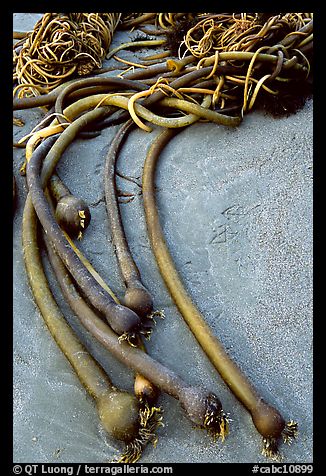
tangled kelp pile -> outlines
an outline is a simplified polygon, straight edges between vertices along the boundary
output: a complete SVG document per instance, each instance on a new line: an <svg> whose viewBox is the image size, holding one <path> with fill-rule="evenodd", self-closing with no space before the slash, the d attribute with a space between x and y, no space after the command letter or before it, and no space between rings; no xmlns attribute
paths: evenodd
<svg viewBox="0 0 326 476"><path fill-rule="evenodd" d="M146 26L153 24L157 28L151 30L153 34L162 34L166 37L165 44L172 54L166 61L167 68L173 71L171 76L180 76L186 72L183 65L197 69L212 66L210 73L203 77L209 81L212 106L222 108L241 104L242 112L252 109L257 99L264 104L272 103L279 113L286 112L291 103L288 96L302 104L302 99L311 93L313 34L313 19L311 13L262 14L255 13L229 14L133 14L126 15L114 14L86 14L46 14L35 26L34 30L14 46L14 79L17 83L17 97L47 93L68 78L89 73L96 67L100 67L110 45L115 29L141 27L145 21ZM139 63L141 70L149 67ZM229 73L222 73L226 66ZM177 50L179 59L174 58Z"/></svg>
<svg viewBox="0 0 326 476"><path fill-rule="evenodd" d="M257 391L223 349L183 287L160 230L154 195L155 164L162 149L177 131L199 120L210 121L230 127L238 126L246 113L261 104L277 104L281 113L292 112L284 105L287 97L297 98L299 107L311 91L312 75L313 20L310 13L264 14L188 14L160 13L123 15L86 13L61 15L45 14L23 41L14 45L14 110L45 105L49 110L43 122L15 145L26 147L27 181L29 192L24 211L23 242L26 267L34 297L51 332L96 403L103 427L114 437L123 441L127 446L120 462L136 462L148 441L156 442L155 430L161 425L161 409L155 405L160 390L179 400L190 420L216 438L223 440L228 433L228 419L217 396L200 387L193 387L145 353L143 338L149 338L155 317L161 313L154 311L151 296L142 283L140 273L129 249L119 211L119 197L115 182L115 163L121 146L134 124L149 133L156 124L166 129L152 145L146 159L143 178L144 204L151 244L165 281L184 318L219 373L251 415L257 429L263 438L263 455L277 459L280 439L289 442L297 435L297 424L292 421L286 422L280 413L262 399ZM105 166L106 203L113 243L126 291L121 303L72 241L71 228L80 239L91 221L85 204L71 198L71 194L58 177L52 180L56 165L69 144L77 137L95 137L104 127L123 123L110 147ZM76 339L51 295L38 253L37 225L42 226L49 259L65 298L86 329L114 355L135 372L135 396L119 391L94 363L91 353L83 350L87 362L79 362L73 357L84 337L82 332ZM167 49L143 60L129 61L115 55L131 44L109 50L114 30L136 28L147 35L164 37L159 44ZM102 63L106 54L117 63L107 67L120 71L117 76L101 77L108 71ZM159 42L146 38L135 41L133 47L156 46ZM107 31L99 19L105 16L111 21ZM75 37L70 38L73 22L77 24ZM51 208L61 206L63 218ZM92 72L92 77L80 79L80 75ZM62 21L68 31L56 28ZM41 59L32 57L40 49ZM49 44L44 33L51 33Z"/></svg>
<svg viewBox="0 0 326 476"><path fill-rule="evenodd" d="M46 13L36 24L31 32L15 45L13 58L14 64L14 80L16 79L21 87L19 91L19 97L38 94L44 91L50 91L75 73L82 76L88 74L96 67L100 67L111 42L114 31L119 21L121 14L109 13L72 13L64 14Z"/></svg>

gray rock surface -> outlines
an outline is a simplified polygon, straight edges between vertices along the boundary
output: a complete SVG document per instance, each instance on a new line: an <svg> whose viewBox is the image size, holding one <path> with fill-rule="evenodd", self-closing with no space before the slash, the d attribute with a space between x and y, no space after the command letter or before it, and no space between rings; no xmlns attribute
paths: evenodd
<svg viewBox="0 0 326 476"><path fill-rule="evenodd" d="M278 408L287 420L292 419L299 422L299 437L291 446L281 445L284 463L312 463L312 121L313 103L309 100L302 110L287 118L276 119L257 112L248 114L239 128L231 129L208 123L198 123L183 131L170 142L162 153L157 172L157 196L161 221L169 248L187 288L208 322L227 350L265 398ZM26 189L25 179L18 173L24 154L24 149L14 149L14 168L18 189L18 206L14 218L13 268L14 272L14 462L93 463L110 461L119 454L121 446L106 435L99 422L94 404L51 337L34 302L25 273L21 242L21 222ZM261 438L254 427L249 415L227 388L206 357L175 307L161 278L148 240L140 189L137 185L119 178L118 188L136 193L134 200L120 207L131 250L142 274L144 283L153 294L156 309L164 309L167 318L159 321L147 346L149 353L191 383L206 386L219 396L231 418L230 433L224 443L214 443L205 432L193 428L176 400L166 395L160 396L165 426L159 429L157 447L148 446L140 461L145 463L210 462L264 463L266 459L261 455ZM88 141L76 140L64 154L58 166L58 172L73 192L85 199L91 207L92 222L79 246L96 269L120 297L124 292L112 246L104 202L103 167L106 151L119 126L103 130L99 137ZM155 127L151 134L138 129L131 133L120 155L117 169L128 176L141 177L145 153L160 129ZM106 368L114 383L132 391L133 374L108 354ZM13 129L16 140L31 130L44 115L41 109L33 109L14 113L26 122L25 127ZM40 14L16 13L14 17L14 29L21 30L32 28ZM55 295L67 315L71 314L58 291ZM101 346L94 341L94 352L101 352Z"/></svg>

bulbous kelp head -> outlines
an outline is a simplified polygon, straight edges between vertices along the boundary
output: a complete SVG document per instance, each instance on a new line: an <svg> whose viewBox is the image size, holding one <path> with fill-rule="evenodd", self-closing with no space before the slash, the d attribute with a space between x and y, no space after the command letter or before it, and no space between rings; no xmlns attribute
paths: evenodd
<svg viewBox="0 0 326 476"><path fill-rule="evenodd" d="M155 447L158 438L156 434L158 427L163 425L162 420L162 409L148 404L147 402L140 402L136 396L125 391L114 388L107 391L96 400L99 417L103 427L110 436L125 443L125 449L119 457L114 463L136 463L139 459L146 445L151 441Z"/></svg>
<svg viewBox="0 0 326 476"><path fill-rule="evenodd" d="M158 388L154 385L147 379L140 374L136 374L134 382L134 392L139 401L148 403L152 405L157 401L160 392Z"/></svg>
<svg viewBox="0 0 326 476"><path fill-rule="evenodd" d="M182 395L180 401L189 418L193 423L201 428L206 429L209 434L214 440L218 438L224 439L228 433L228 419L222 408L222 405L219 399L214 393L203 391L202 389L195 387L189 387Z"/></svg>
<svg viewBox="0 0 326 476"><path fill-rule="evenodd" d="M150 336L152 331L152 321L151 316L156 313L153 313L147 316L150 319L142 318L137 313L125 305L115 304L114 309L110 309L106 316L107 319L111 327L119 336L119 340L127 340L131 345L136 346L138 345L137 340L140 335L143 335L147 340ZM157 311L158 316L164 313Z"/></svg>
<svg viewBox="0 0 326 476"><path fill-rule="evenodd" d="M97 400L97 407L101 423L109 435L128 444L138 436L139 428L139 404L137 398L127 392L118 390L114 390L106 393Z"/></svg>
<svg viewBox="0 0 326 476"><path fill-rule="evenodd" d="M124 336L132 338L136 336L139 332L141 328L141 320L137 314L126 306L118 304L115 304L113 308L109 312L106 316L108 322L112 328L120 337Z"/></svg>
<svg viewBox="0 0 326 476"><path fill-rule="evenodd" d="M132 284L127 287L124 297L123 301L124 305L131 309L138 314L141 319L148 316L152 313L153 309L153 300L150 293L148 291L141 283L137 282L136 284Z"/></svg>
<svg viewBox="0 0 326 476"><path fill-rule="evenodd" d="M56 208L55 215L56 219L59 224L70 236L75 237L79 237L85 231L89 224L91 219L90 211L85 201L72 195L66 195L58 201Z"/></svg>
<svg viewBox="0 0 326 476"><path fill-rule="evenodd" d="M258 405L257 404L252 413L252 418L255 426L261 435L266 438L276 438L280 437L285 427L285 422L283 418L279 412L273 407L262 400Z"/></svg>
<svg viewBox="0 0 326 476"><path fill-rule="evenodd" d="M277 460L281 459L278 449L280 437L286 442L289 443L297 436L297 423L291 421L286 423L284 419L277 409L266 403L262 398L254 408L251 413L254 424L259 433L263 436L263 445L262 454L267 457Z"/></svg>

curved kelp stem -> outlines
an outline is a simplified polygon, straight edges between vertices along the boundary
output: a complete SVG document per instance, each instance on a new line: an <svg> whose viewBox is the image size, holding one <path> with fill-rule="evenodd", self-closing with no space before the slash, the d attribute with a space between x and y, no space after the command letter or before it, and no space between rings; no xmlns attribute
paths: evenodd
<svg viewBox="0 0 326 476"><path fill-rule="evenodd" d="M160 116L152 112L140 104L134 104L135 113L144 119L159 126L171 128L177 128L184 127L193 123L201 118L210 120L210 121L227 126L238 126L241 121L240 117L227 116L208 109L211 103L211 98L208 96L204 96L201 106L182 100L175 98L165 98L160 100L160 106L176 108L189 113L183 116L175 117L166 117ZM71 113L73 115L97 106L100 102L102 106L106 106L113 105L121 108L128 109L129 100L125 97L116 95L112 96L103 94L100 94L79 100L69 106L65 110L65 115L69 117ZM51 125L56 126L56 120Z"/></svg>
<svg viewBox="0 0 326 476"><path fill-rule="evenodd" d="M113 328L119 335L126 334L134 335L141 330L141 322L139 317L132 311L124 306L116 304L112 298L98 283L88 271L74 252L69 246L66 239L51 210L44 195L43 188L52 172L63 151L72 141L80 127L85 125L91 119L95 120L103 114L102 108L99 108L83 115L77 119L64 131L51 149L44 162L41 179L39 173L41 162L41 154L33 154L27 166L27 180L30 193L36 213L43 227L49 235L57 251L63 260L65 264L93 306L103 314ZM51 161L47 160L52 151L55 160Z"/></svg>
<svg viewBox="0 0 326 476"><path fill-rule="evenodd" d="M140 428L139 409L139 404L135 396L115 387L104 372L81 344L74 333L66 322L64 316L60 310L49 288L46 276L44 272L37 240L37 217L34 210L30 194L28 194L23 214L22 239L26 271L35 301L52 336L72 366L86 390L95 400L100 420L104 428L111 436L128 444L138 436ZM37 153L42 154L46 145L46 141L38 147Z"/></svg>
<svg viewBox="0 0 326 476"><path fill-rule="evenodd" d="M157 315L164 316L162 311L153 312L153 300L149 292L142 283L140 273L136 264L131 254L125 234L118 204L115 177L116 163L118 152L127 134L133 126L133 121L130 119L121 127L111 143L106 158L104 170L104 181L106 208L110 223L110 227L114 248L121 273L126 287L123 302L126 306L134 311L142 318L144 323L143 327L146 326L146 318L153 318ZM136 374L135 379L135 393L140 396L141 400L147 401L149 406L157 399L157 392L150 382L140 374ZM138 338L136 344L145 350L140 338ZM148 325L148 337L152 328Z"/></svg>
<svg viewBox="0 0 326 476"><path fill-rule="evenodd" d="M118 45L118 46L107 53L106 58L107 60L113 57L115 54L123 49L137 47L141 47L141 48L145 47L154 46L161 46L165 44L166 40L164 39L160 39L162 40L151 40L133 41Z"/></svg>
<svg viewBox="0 0 326 476"><path fill-rule="evenodd" d="M88 87L98 86L106 86L109 90L105 92L108 92L114 88L125 89L129 89L133 90L140 91L146 90L146 85L138 81L134 81L115 77L102 78L98 78L88 78L77 80L70 84L59 93L55 103L55 110L58 115L58 119L60 123L65 122L64 115L64 104L67 98L72 93L77 90L81 90Z"/></svg>
<svg viewBox="0 0 326 476"><path fill-rule="evenodd" d="M121 218L117 196L115 177L116 161L118 153L126 136L133 126L133 122L130 118L119 130L111 143L106 157L104 169L104 177L105 199L107 212L109 219L113 244L120 270L123 279L126 286L126 290L123 302L128 307L135 311L141 318L149 317L153 310L153 301L149 292L142 283L140 273L136 264L131 254L125 234Z"/></svg>
<svg viewBox="0 0 326 476"><path fill-rule="evenodd" d="M76 78L59 85L49 93L34 97L13 98L13 110L29 109L30 108L53 105L56 101L60 93L68 86L76 83ZM168 71L167 65L155 65L146 69L127 74L124 79L131 80L139 80L154 76ZM91 88L94 92L94 86L89 86L77 91L71 92L69 99L71 100L83 96L88 95ZM104 84L98 84L95 88L101 88ZM95 79L94 77L86 79Z"/></svg>
<svg viewBox="0 0 326 476"><path fill-rule="evenodd" d="M277 409L266 403L246 377L225 351L221 343L214 334L206 322L204 317L193 302L185 288L181 279L176 269L172 258L165 241L159 218L155 197L155 172L160 153L164 147L176 134L175 130L165 129L152 144L146 158L143 173L143 197L145 213L149 237L161 274L181 314L201 346L225 382L234 394L250 413L257 429L263 437L263 454L269 457L279 458L278 443L281 436L285 441L289 442L297 435L297 424L291 420L287 424Z"/></svg>

